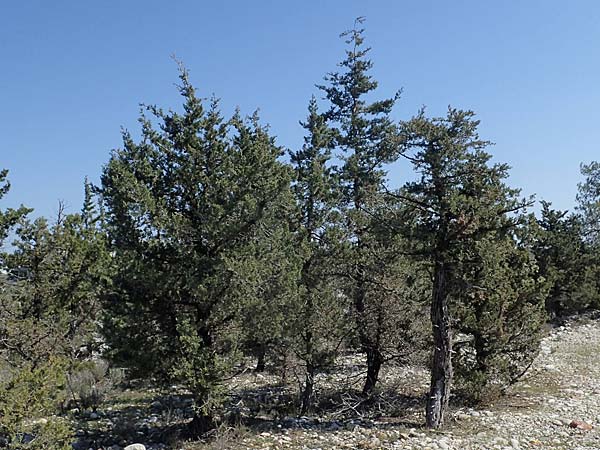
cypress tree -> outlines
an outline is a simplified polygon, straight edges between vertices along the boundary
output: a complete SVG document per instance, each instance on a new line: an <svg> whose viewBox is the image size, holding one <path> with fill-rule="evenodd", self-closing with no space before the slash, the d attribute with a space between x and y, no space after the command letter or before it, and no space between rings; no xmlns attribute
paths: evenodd
<svg viewBox="0 0 600 450"><path fill-rule="evenodd" d="M268 209L261 223L247 245L230 262L230 266L237 274L235 287L241 299L237 306L236 316L240 331L240 343L244 352L257 358L256 372L263 372L269 359L274 363L274 368L281 369L284 377L287 369L278 364L284 362L291 348L294 337L293 325L297 306L297 282L299 275L300 259L292 223L295 207L288 185L281 193L279 200Z"/></svg>
<svg viewBox="0 0 600 450"><path fill-rule="evenodd" d="M541 217L537 220L538 230L531 230L529 237L531 247L536 256L542 274L549 284L549 291L545 302L547 311L551 318L559 318L564 315L581 311L598 302L594 287L594 265L590 245L584 237L584 223L579 215L552 209L550 203L542 201Z"/></svg>
<svg viewBox="0 0 600 450"><path fill-rule="evenodd" d="M364 18L358 18L353 29L341 34L350 48L346 52L346 57L339 65L342 70L330 74L325 78L326 84L318 86L325 94L330 106L325 115L335 133L335 148L342 163L337 172L340 185L340 197L338 208L346 218L345 231L345 242L349 253L345 258L348 262L342 275L347 282L347 291L353 302L356 326L361 349L367 356L367 374L363 390L364 395L371 393L376 384L384 357L377 331L379 319L385 315L385 310L381 302L382 298L375 291L369 292L370 286L376 277L374 268L379 258L376 251L374 224L369 212L376 204L381 193L381 187L385 180L384 165L393 159L396 148L394 139L395 127L389 116L399 94L391 98L372 102L366 100L376 89L378 84L369 73L373 65L367 56L370 49L364 46L364 30L360 27Z"/></svg>
<svg viewBox="0 0 600 450"><path fill-rule="evenodd" d="M183 113L166 112L156 107L146 108L159 124L158 128L142 113L142 140L137 144L128 132L124 133L124 147L114 152L102 175L102 194L105 201L108 227L119 267L115 280L115 295L106 300L111 312L105 327L113 337L114 356L135 363L135 367L147 376L153 373L166 383L178 380L191 390L195 399L196 414L190 426L191 434L201 434L214 425L214 417L220 406L224 389L223 378L235 360L237 349L234 328L237 308L243 296L238 287L248 275L234 262L246 255L268 211L289 187L289 176L286 167L278 161L281 150L255 116L246 121L237 114L230 120L224 120L214 99L206 110L204 102L197 96L186 71L182 69L180 92L184 100Z"/></svg>
<svg viewBox="0 0 600 450"><path fill-rule="evenodd" d="M581 164L581 173L586 179L578 185L577 202L577 210L580 214L584 222L586 240L591 241L593 245L600 246L600 162L593 161L588 164Z"/></svg>
<svg viewBox="0 0 600 450"><path fill-rule="evenodd" d="M508 166L502 164L488 165L491 156L484 150L490 143L480 139L477 133L478 121L474 120L472 112L449 109L446 118L427 119L423 112L403 125L401 135L405 150L403 154L413 165L421 179L407 184L396 196L411 208L416 217L416 224L412 230L413 253L422 255L430 264L432 275L431 298L431 319L433 343L430 390L427 398L426 415L427 426L437 428L443 424L453 379L451 299L462 296L476 287L464 284L465 265L478 263L465 260L465 250L481 243L500 230L507 230L516 226L520 220L510 214L526 207L529 203L518 198L518 191L507 187L502 181L507 177Z"/></svg>
<svg viewBox="0 0 600 450"><path fill-rule="evenodd" d="M461 341L454 344L453 362L457 368L458 383L464 397L473 401L491 400L521 378L527 371L537 356L547 316L544 309L544 300L547 295L549 285L538 265L527 239L537 225L527 223L527 218L522 216L518 220L522 222L518 227L501 227L476 240L464 243L460 257L453 271L458 280L452 294L450 307L456 330L460 335Z"/></svg>
<svg viewBox="0 0 600 450"><path fill-rule="evenodd" d="M339 213L335 210L336 199L336 176L330 165L331 153L334 146L334 134L327 124L325 117L318 112L317 100L313 97L309 104L306 122L301 123L307 132L302 149L290 153L294 175L293 189L298 207L297 228L297 243L302 259L300 276L298 281L299 309L295 314L297 319L294 328L297 334L295 352L305 364L304 386L301 395L301 415L310 409L314 395L315 373L331 365L347 332L347 315L345 311L346 305L331 276L331 269L336 263Z"/></svg>
<svg viewBox="0 0 600 450"><path fill-rule="evenodd" d="M30 222L24 216L29 210L22 208L1 214L4 232L12 224L17 224L13 248L1 254L3 274L0 281L0 354L10 370L0 384L0 434L9 436L15 444L19 434L30 432L36 436L32 448L71 448L72 432L64 421L52 417L45 426L35 422L34 418L47 417L57 412L64 386L66 373L74 368L83 357L98 349L98 322L100 310L100 293L110 288L110 271L111 263L104 234L99 229L86 225L82 214L64 214L61 207L56 223L50 225L43 217Z"/></svg>
<svg viewBox="0 0 600 450"><path fill-rule="evenodd" d="M32 210L21 205L18 209L8 208L4 210L0 210L0 247L11 231L19 221L32 211ZM10 191L10 183L8 180L8 170L3 168L0 172L0 200Z"/></svg>
<svg viewBox="0 0 600 450"><path fill-rule="evenodd" d="M578 185L577 202L576 209L582 223L583 233L583 237L587 262L587 271L590 276L588 295L590 299L590 305L596 307L600 307L600 190L600 162L593 161L588 164L581 164L581 173L585 178L583 182Z"/></svg>

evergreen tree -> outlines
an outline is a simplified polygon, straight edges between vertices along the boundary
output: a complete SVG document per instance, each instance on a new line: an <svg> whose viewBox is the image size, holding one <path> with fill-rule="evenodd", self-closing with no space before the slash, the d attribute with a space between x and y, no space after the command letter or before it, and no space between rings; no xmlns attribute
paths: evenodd
<svg viewBox="0 0 600 450"><path fill-rule="evenodd" d="M381 260L374 232L374 224L369 211L374 208L380 196L385 177L384 165L392 159L395 152L395 127L389 116L398 96L369 103L367 99L378 86L369 73L373 63L366 57L370 49L364 46L363 29L358 28L363 22L363 18L357 18L354 29L341 34L350 48L346 52L346 57L339 65L342 71L331 73L325 78L326 85L318 86L325 94L330 106L324 115L335 133L335 149L343 163L337 171L340 185L339 209L345 218L345 242L348 253L344 258L347 262L341 276L346 280L347 294L352 299L355 312L355 321L361 349L367 356L367 373L363 393L370 394L376 384L384 357L383 350L378 343L383 341L378 332L380 320L386 314L381 295L370 287L376 284L377 268Z"/></svg>
<svg viewBox="0 0 600 450"><path fill-rule="evenodd" d="M577 211L582 223L584 247L585 245L586 260L587 288L586 295L590 305L596 308L600 308L600 190L600 163L593 161L586 165L582 163L581 168L581 173L586 179L578 185L577 202Z"/></svg>
<svg viewBox="0 0 600 450"><path fill-rule="evenodd" d="M13 244L13 250L3 254L8 283L2 309L4 345L20 360L25 360L35 367L52 356L58 356L68 361L74 361L98 351L100 346L98 324L101 312L100 295L110 288L111 261L104 232L90 224L96 220L93 198L88 199L88 214L65 214L60 205L57 221L51 225L43 218L38 218L33 221L23 219L15 231L16 239Z"/></svg>
<svg viewBox="0 0 600 450"><path fill-rule="evenodd" d="M53 418L43 425L31 421L35 418L46 417L54 413L64 390L65 375L76 366L77 362L98 347L99 294L109 287L110 263L105 237L101 231L88 225L81 214L64 215L61 207L56 223L50 225L43 217L30 222L23 215L28 211L21 207L20 213L1 214L4 218L13 216L5 224L20 222L14 230L16 239L11 250L2 254L2 268L5 273L0 281L0 354L9 374L0 385L0 432L9 437L12 446L19 448L18 435L29 431L36 437L28 448L70 448L72 433L64 421ZM93 202L90 197L89 223L93 222Z"/></svg>
<svg viewBox="0 0 600 450"><path fill-rule="evenodd" d="M111 262L104 236L100 231L87 229L80 214L61 216L52 227L42 218L23 223L17 231L14 251L5 255L6 267L9 273L11 294L4 305L3 314L7 325L3 330L6 345L18 350L19 359L25 359L35 366L54 355L58 355L70 361L98 350L98 321L100 317L100 294L109 288Z"/></svg>
<svg viewBox="0 0 600 450"><path fill-rule="evenodd" d="M302 125L307 132L302 149L291 153L291 161L295 174L293 188L298 206L297 243L302 258L301 273L298 281L299 303L294 330L297 335L294 348L297 355L304 362L305 368L304 386L301 396L301 414L305 414L310 409L314 395L315 373L331 365L348 331L345 297L339 291L331 275L331 268L336 265L339 213L335 210L337 178L330 165L331 153L334 146L334 134L328 126L324 116L319 114L316 100L313 96L309 104L307 120Z"/></svg>
<svg viewBox="0 0 600 450"><path fill-rule="evenodd" d="M182 68L180 92L184 100L184 113L166 112L156 107L147 108L159 123L159 129L142 113L142 140L138 143L125 131L123 148L114 152L102 175L102 194L105 201L108 226L119 267L115 280L117 290L107 303L111 313L106 323L115 357L133 364L146 375L154 374L164 381L180 380L191 390L195 399L196 414L191 426L192 433L199 434L213 426L215 414L221 402L224 377L235 358L237 345L234 327L237 307L244 298L239 286L249 276L236 261L246 256L268 211L277 204L290 185L288 171L278 160L282 152L256 117L244 121L237 114L230 120L223 120L215 99L207 110L189 81L187 72Z"/></svg>
<svg viewBox="0 0 600 450"><path fill-rule="evenodd" d="M94 187L89 181L87 177L85 177L84 182L84 202L81 211L81 216L83 223L86 228L91 229L96 223L102 219L101 213L99 213L98 209L98 205L95 198Z"/></svg>
<svg viewBox="0 0 600 450"><path fill-rule="evenodd" d="M287 187L278 200L278 204L269 208L251 240L230 262L230 268L237 274L235 287L241 300L237 304L236 318L239 323L241 345L244 351L257 358L256 372L265 371L267 358L277 363L285 360L293 341L293 323L297 306L297 282L300 262L291 224L294 211L293 199ZM284 376L286 368L281 366Z"/></svg>
<svg viewBox="0 0 600 450"><path fill-rule="evenodd" d="M578 187L577 199L578 203L577 208L583 219L585 228L585 235L586 239L596 246L600 246L600 163L593 160L590 164L581 164L581 172L585 179Z"/></svg>
<svg viewBox="0 0 600 450"><path fill-rule="evenodd" d="M9 208L4 210L0 210L0 246L4 245L4 240L7 238L11 231L19 222L23 218L33 210L22 206L17 209ZM8 170L4 169L0 171L0 200L10 191L10 183L7 178L8 174Z"/></svg>
<svg viewBox="0 0 600 450"><path fill-rule="evenodd" d="M563 211L553 210L549 202L542 202L541 218L537 221L540 231L530 233L531 246L536 256L542 274L549 284L549 291L546 301L546 309L552 318L560 317L566 314L581 311L598 302L597 293L595 289L594 264L589 243L584 238L584 225L580 216Z"/></svg>
<svg viewBox="0 0 600 450"><path fill-rule="evenodd" d="M500 164L488 165L491 156L484 149L490 144L480 139L477 133L478 121L473 120L473 112L450 109L445 118L427 119L423 112L403 125L401 135L405 148L404 156L411 161L420 179L407 185L395 195L416 214L416 225L408 230L413 245L412 253L422 255L430 265L432 278L431 293L431 317L433 344L430 391L427 398L426 419L428 427L440 427L443 423L453 378L451 299L462 297L476 287L464 284L465 266L478 263L470 260L469 254L464 254L465 250L494 237L496 233L516 226L519 218L509 214L527 206L528 202L518 199L518 191L509 188L502 182L507 176L508 166Z"/></svg>
<svg viewBox="0 0 600 450"><path fill-rule="evenodd" d="M527 237L532 231L532 226L526 223L527 218L523 216L518 219L523 223L517 228L500 228L473 242L464 242L460 258L453 272L460 279L457 288L452 295L450 306L456 330L460 333L461 342L455 344L453 361L457 367L458 382L462 385L464 397L475 401L488 400L499 394L509 385L519 380L530 367L537 355L545 321L544 300L547 294L549 285L539 269L533 253L529 248Z"/></svg>

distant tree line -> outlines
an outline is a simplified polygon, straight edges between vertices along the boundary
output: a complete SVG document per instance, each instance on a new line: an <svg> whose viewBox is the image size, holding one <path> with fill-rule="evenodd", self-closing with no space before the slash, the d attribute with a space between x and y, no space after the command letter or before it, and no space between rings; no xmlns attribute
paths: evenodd
<svg viewBox="0 0 600 450"><path fill-rule="evenodd" d="M365 369L362 393L366 398L376 393L380 370L386 364L408 364L424 358L432 371L426 409L427 427L441 427L453 391L461 391L477 402L517 381L533 363L547 321L600 306L600 162L583 165L575 212L559 211L543 200L538 217L529 211L535 202L507 184L509 166L490 162L489 142L480 138L474 113L450 107L444 117L429 117L423 109L407 121L393 121L391 112L400 95L376 100L377 83L370 74L371 66L359 19L354 29L343 34L348 48L336 72L329 73L308 106L303 147L290 150L280 147L257 115L223 117L217 98L206 101L197 95L186 70L180 66L181 113L143 105L139 140L124 130L122 148L113 151L96 187L85 181L85 203L80 213L59 215L53 224L42 218L31 220L28 208L0 210L0 241L15 240L1 253L0 296L0 433L17 447L19 433L28 425L35 428L41 448L68 448L70 432L59 419L32 425L29 419L51 415L69 373L93 354L101 354L116 365L130 367L134 376L151 378L164 385L183 383L195 397L195 416L189 427L197 436L216 426L227 390L226 380L235 374L242 360L255 359L257 371L284 366L291 357L300 363L304 372L297 406L299 414L309 414L317 394L317 374L332 367L341 355L356 351L364 355ZM388 176L391 165L402 159L412 166L411 181L392 189ZM0 172L0 197L8 193L7 170Z"/></svg>

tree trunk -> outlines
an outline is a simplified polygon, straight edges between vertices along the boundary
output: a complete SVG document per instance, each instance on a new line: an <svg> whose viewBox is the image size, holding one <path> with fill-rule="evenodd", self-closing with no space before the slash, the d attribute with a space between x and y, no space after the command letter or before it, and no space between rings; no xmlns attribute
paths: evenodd
<svg viewBox="0 0 600 450"><path fill-rule="evenodd" d="M258 353L257 360L257 364L255 370L256 373L261 373L265 371L266 365L265 361L266 359L266 348L262 347L261 347Z"/></svg>
<svg viewBox="0 0 600 450"><path fill-rule="evenodd" d="M305 415L310 409L312 405L313 392L314 388L314 374L315 370L313 364L307 364L306 370L305 383L304 388L302 394L301 415Z"/></svg>
<svg viewBox="0 0 600 450"><path fill-rule="evenodd" d="M444 423L444 415L448 405L453 373L451 357L451 350L452 342L448 302L447 269L443 261L436 261L435 265L434 282L432 293L431 318L434 349L431 373L431 385L426 407L426 425L431 428L438 428Z"/></svg>
<svg viewBox="0 0 600 450"><path fill-rule="evenodd" d="M364 315L366 310L365 303L366 294L365 283L362 279L362 277L358 277L358 279L354 294L354 304L358 317L358 334L362 350L366 353L367 374L364 386L362 391L365 396L371 394L377 383L380 369L383 362L383 358L380 350L376 342L369 336L369 332Z"/></svg>
<svg viewBox="0 0 600 450"><path fill-rule="evenodd" d="M187 429L187 433L189 438L195 439L204 435L209 431L216 427L213 417L202 413L195 413L193 418L191 422L189 422Z"/></svg>
<svg viewBox="0 0 600 450"><path fill-rule="evenodd" d="M282 356L281 361L281 384L283 385L287 384L288 361L288 355L286 351Z"/></svg>
<svg viewBox="0 0 600 450"><path fill-rule="evenodd" d="M362 391L363 395L370 395L375 387L378 380L379 374L380 369L383 362L383 356L378 348L372 348L374 347L368 349L366 353L367 359L367 375L364 386Z"/></svg>
<svg viewBox="0 0 600 450"><path fill-rule="evenodd" d="M476 332L474 335L474 347L476 355L476 370L487 375L488 373L488 359L490 355L490 352L487 348L486 342L484 338L481 334Z"/></svg>

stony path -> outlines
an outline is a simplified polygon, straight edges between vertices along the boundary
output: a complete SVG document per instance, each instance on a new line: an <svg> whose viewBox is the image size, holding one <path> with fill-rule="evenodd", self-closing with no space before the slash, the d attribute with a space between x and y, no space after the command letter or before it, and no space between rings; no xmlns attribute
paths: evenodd
<svg viewBox="0 0 600 450"><path fill-rule="evenodd" d="M284 429L279 432L273 431L237 437L234 441L223 442L224 447L210 446L214 448L290 449L334 449L338 448L361 449L440 450L570 449L579 450L600 450L600 321L596 320L585 323L575 323L555 329L543 341L540 355L526 378L515 386L510 393L495 405L489 405L485 410L458 410L451 413L451 424L445 431L435 432L419 428L406 428L391 424L384 426L366 427L359 425L345 424L339 429L320 430L316 429ZM592 426L591 431L570 427L573 420L579 421L581 427ZM204 448L190 445L189 449Z"/></svg>
<svg viewBox="0 0 600 450"><path fill-rule="evenodd" d="M600 450L600 322L596 321L586 324L572 325L554 330L542 343L541 354L527 379L517 385L509 396L528 406L523 408L507 406L500 409L491 408L487 411L473 411L455 414L461 423L457 432L445 440L447 447L435 440L431 444L423 445L425 441L397 443L392 447L397 449L422 448L483 449L561 449ZM592 425L592 430L583 430L569 427L572 421L581 421L580 426Z"/></svg>

